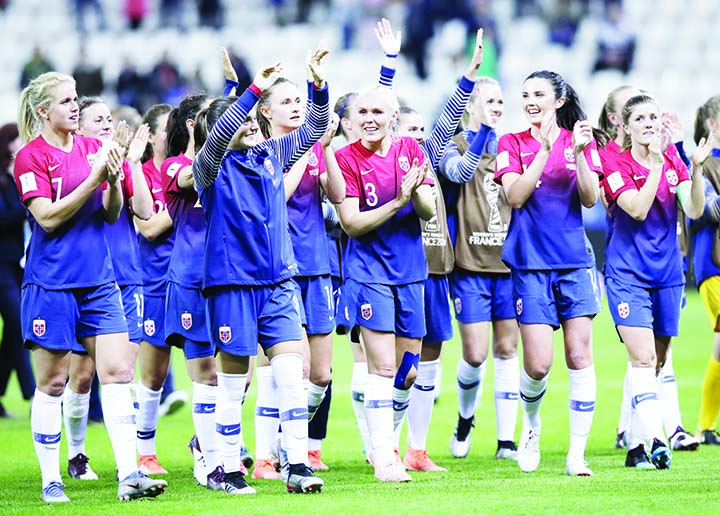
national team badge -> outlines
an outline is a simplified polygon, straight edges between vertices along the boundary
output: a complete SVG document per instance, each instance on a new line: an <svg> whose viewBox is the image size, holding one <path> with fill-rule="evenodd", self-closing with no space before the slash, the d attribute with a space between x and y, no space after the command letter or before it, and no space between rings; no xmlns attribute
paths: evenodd
<svg viewBox="0 0 720 516"><path fill-rule="evenodd" d="M189 330L192 326L193 322L192 319L192 315L191 313L186 311L181 314L181 323L182 327L186 330Z"/></svg>
<svg viewBox="0 0 720 516"><path fill-rule="evenodd" d="M410 163L408 157L404 156L400 156L398 159L398 163L401 169L406 172L410 170Z"/></svg>
<svg viewBox="0 0 720 516"><path fill-rule="evenodd" d="M318 159L317 155L313 152L312 151L309 155L308 164L312 167L317 167L318 165Z"/></svg>
<svg viewBox="0 0 720 516"><path fill-rule="evenodd" d="M267 158L264 162L264 165L269 174L274 176L275 175L275 171L274 166L271 159Z"/></svg>
<svg viewBox="0 0 720 516"><path fill-rule="evenodd" d="M518 298L516 302L516 312L517 316L520 316L521 315L523 310L523 306L522 299L520 298Z"/></svg>
<svg viewBox="0 0 720 516"><path fill-rule="evenodd" d="M457 297L454 300L454 305L456 313L456 314L460 314L462 310L462 305L461 298Z"/></svg>
<svg viewBox="0 0 720 516"><path fill-rule="evenodd" d="M666 179L669 184L675 187L678 183L678 177L677 172L673 169L668 169L666 172Z"/></svg>
<svg viewBox="0 0 720 516"><path fill-rule="evenodd" d="M566 161L570 163L574 163L575 161L575 155L574 150L572 147L568 147L564 149L564 156Z"/></svg>
<svg viewBox="0 0 720 516"><path fill-rule="evenodd" d="M37 337L41 337L45 335L46 331L46 321L40 318L36 318L33 322L33 332Z"/></svg>
<svg viewBox="0 0 720 516"><path fill-rule="evenodd" d="M222 343L227 344L232 338L232 334L231 327L226 325L222 325L224 326L219 327L219 338Z"/></svg>
<svg viewBox="0 0 720 516"><path fill-rule="evenodd" d="M146 335L148 336L152 336L156 333L156 328L155 321L151 319L146 319L144 322L144 330Z"/></svg>
<svg viewBox="0 0 720 516"><path fill-rule="evenodd" d="M361 305L361 314L363 318L363 319L368 320L372 317L372 307L370 303L366 303Z"/></svg>
<svg viewBox="0 0 720 516"><path fill-rule="evenodd" d="M618 311L618 315L622 318L625 319L629 316L630 312L630 308L628 303L626 302L621 302L617 307Z"/></svg>

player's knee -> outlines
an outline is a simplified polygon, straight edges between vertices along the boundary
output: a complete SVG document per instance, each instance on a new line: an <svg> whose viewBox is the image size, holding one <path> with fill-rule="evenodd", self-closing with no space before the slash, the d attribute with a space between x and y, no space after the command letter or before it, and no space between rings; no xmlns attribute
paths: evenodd
<svg viewBox="0 0 720 516"><path fill-rule="evenodd" d="M319 371L315 372L311 372L310 378L310 382L317 386L322 387L327 387L330 381L331 376L329 372L322 371L322 372Z"/></svg>

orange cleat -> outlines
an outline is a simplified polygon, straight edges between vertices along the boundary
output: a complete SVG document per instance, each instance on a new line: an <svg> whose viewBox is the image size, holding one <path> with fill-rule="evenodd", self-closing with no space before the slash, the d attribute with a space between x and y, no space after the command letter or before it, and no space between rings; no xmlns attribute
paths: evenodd
<svg viewBox="0 0 720 516"><path fill-rule="evenodd" d="M426 450L416 450L410 447L408 447L403 463L407 469L414 471L423 471L444 472L448 470L437 465L430 459Z"/></svg>
<svg viewBox="0 0 720 516"><path fill-rule="evenodd" d="M308 452L308 458L310 465L315 471L322 470L329 470L328 466L322 462L321 457L321 450L312 450Z"/></svg>
<svg viewBox="0 0 720 516"><path fill-rule="evenodd" d="M147 475L154 475L167 474L167 471L159 462L156 455L140 455L138 458L138 470Z"/></svg>
<svg viewBox="0 0 720 516"><path fill-rule="evenodd" d="M258 459L255 463L254 469L252 475L252 479L258 479L273 480L280 479L280 473L276 470L274 465L272 461L268 459Z"/></svg>

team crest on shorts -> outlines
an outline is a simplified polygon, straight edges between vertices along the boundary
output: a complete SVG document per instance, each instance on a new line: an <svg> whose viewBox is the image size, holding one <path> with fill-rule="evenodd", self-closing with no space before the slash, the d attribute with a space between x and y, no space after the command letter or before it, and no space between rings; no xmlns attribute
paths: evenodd
<svg viewBox="0 0 720 516"><path fill-rule="evenodd" d="M182 327L186 330L189 330L192 326L193 322L192 319L192 315L190 312L186 311L181 314L181 323Z"/></svg>
<svg viewBox="0 0 720 516"><path fill-rule="evenodd" d="M521 315L523 310L523 306L522 299L520 298L518 298L516 302L516 312L517 316L520 316Z"/></svg>
<svg viewBox="0 0 720 516"><path fill-rule="evenodd" d="M232 338L232 334L231 327L227 325L222 325L224 326L219 327L219 338L222 343L227 344Z"/></svg>
<svg viewBox="0 0 720 516"><path fill-rule="evenodd" d="M365 320L369 320L372 316L373 312L372 311L372 307L370 303L365 303L360 306L361 311L361 315Z"/></svg>
<svg viewBox="0 0 720 516"><path fill-rule="evenodd" d="M148 336L152 336L156 333L156 328L155 321L151 319L146 319L144 322L144 330L146 335Z"/></svg>
<svg viewBox="0 0 720 516"><path fill-rule="evenodd" d="M621 318L625 319L629 316L630 312L630 308L628 303L626 302L622 302L617 306L618 314Z"/></svg>
<svg viewBox="0 0 720 516"><path fill-rule="evenodd" d="M454 304L455 310L457 314L460 314L462 310L462 305L461 298L457 297L454 300Z"/></svg>
<svg viewBox="0 0 720 516"><path fill-rule="evenodd" d="M672 186L676 186L678 183L678 177L677 172L673 169L668 169L665 174L667 182Z"/></svg>
<svg viewBox="0 0 720 516"><path fill-rule="evenodd" d="M46 320L39 318L33 319L33 332L37 337L41 337L45 335L46 331Z"/></svg>
<svg viewBox="0 0 720 516"><path fill-rule="evenodd" d="M398 159L398 163L401 169L406 172L410 170L410 163L408 157L404 156L400 156Z"/></svg>

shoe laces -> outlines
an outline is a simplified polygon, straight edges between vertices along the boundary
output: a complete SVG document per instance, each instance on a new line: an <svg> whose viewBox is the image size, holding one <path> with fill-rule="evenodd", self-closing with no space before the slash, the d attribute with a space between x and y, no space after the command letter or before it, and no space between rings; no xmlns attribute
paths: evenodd
<svg viewBox="0 0 720 516"><path fill-rule="evenodd" d="M63 483L56 481L51 481L43 490L43 492L49 495L54 496L60 496L64 494L63 489Z"/></svg>
<svg viewBox="0 0 720 516"><path fill-rule="evenodd" d="M459 441L464 441L467 437L471 430L474 426L474 416L466 419L459 416L456 431L456 436Z"/></svg>
<svg viewBox="0 0 720 516"><path fill-rule="evenodd" d="M85 455L81 453L70 459L70 462L80 476L86 473L89 460L89 458Z"/></svg>
<svg viewBox="0 0 720 516"><path fill-rule="evenodd" d="M289 475L295 475L304 477L308 477L313 476L314 470L306 464L301 463L299 464L289 464Z"/></svg>

